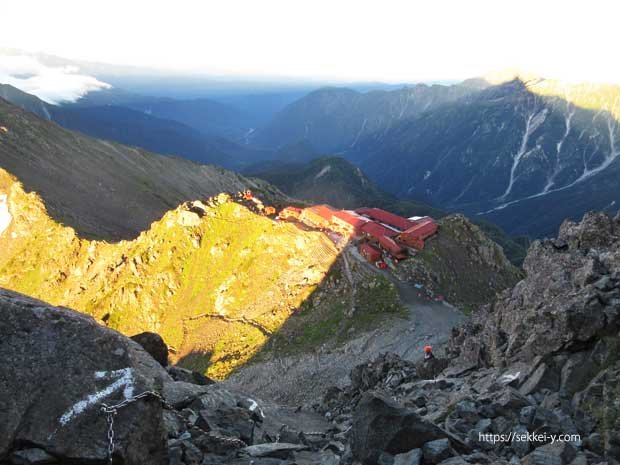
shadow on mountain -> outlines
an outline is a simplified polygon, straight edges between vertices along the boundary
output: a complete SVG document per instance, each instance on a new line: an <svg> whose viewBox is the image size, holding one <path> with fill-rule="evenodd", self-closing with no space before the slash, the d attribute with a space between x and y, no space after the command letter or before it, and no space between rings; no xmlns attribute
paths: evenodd
<svg viewBox="0 0 620 465"><path fill-rule="evenodd" d="M37 193L44 201L50 215L58 222L71 227L82 237L112 241L135 238L165 213L187 200L203 199L221 192L235 192L248 187L250 181L236 174L215 166L198 164L184 159L154 154L135 148L95 139L64 129L0 99L0 125L4 128L0 134L0 166L19 179L27 191Z"/></svg>
<svg viewBox="0 0 620 465"><path fill-rule="evenodd" d="M347 153L347 158L358 162L371 179L384 189L402 198L408 198L452 211L463 212L472 217L479 215L499 225L511 235L525 234L537 237L554 233L564 218L579 219L588 209L604 210L620 202L620 193L612 180L620 178L620 125L617 119L620 108L605 109L602 105L614 101L594 92L569 94L570 102L546 81L525 81L517 79L498 85L494 85L400 123L379 136L366 138L358 143L355 150Z"/></svg>

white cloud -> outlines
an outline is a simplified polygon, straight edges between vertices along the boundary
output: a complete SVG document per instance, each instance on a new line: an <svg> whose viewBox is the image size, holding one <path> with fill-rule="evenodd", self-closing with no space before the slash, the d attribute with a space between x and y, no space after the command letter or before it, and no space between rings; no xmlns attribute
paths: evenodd
<svg viewBox="0 0 620 465"><path fill-rule="evenodd" d="M188 72L197 71L220 76L281 77L402 82L464 79L507 67L514 67L553 78L620 83L620 67L617 62L619 4L617 0L564 1L518 0L509 1L487 0L260 0L197 1L193 0L108 0L103 8L86 8L87 3L79 0L18 0L2 10L1 46L42 52L78 60Z"/></svg>
<svg viewBox="0 0 620 465"><path fill-rule="evenodd" d="M36 96L49 103L73 102L89 92L110 88L110 85L91 76L80 74L78 68L73 66L46 66L34 57L25 55L0 55L0 83L9 84L23 91Z"/></svg>

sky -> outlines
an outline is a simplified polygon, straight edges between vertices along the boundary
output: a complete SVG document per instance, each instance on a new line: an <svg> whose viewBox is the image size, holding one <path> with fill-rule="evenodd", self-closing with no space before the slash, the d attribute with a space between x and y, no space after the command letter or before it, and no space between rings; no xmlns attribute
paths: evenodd
<svg viewBox="0 0 620 465"><path fill-rule="evenodd" d="M173 1L143 0L94 2L62 0L46 1L20 0L1 10L0 46L43 52L73 59L227 76L329 80L334 81L380 81L390 83L459 80L504 68L513 68L564 80L620 83L620 67L617 60L617 20L620 15L620 2L594 0L582 1L528 0L510 1L384 0L380 1L318 0L177 0ZM64 74L79 74L79 70L64 70Z"/></svg>

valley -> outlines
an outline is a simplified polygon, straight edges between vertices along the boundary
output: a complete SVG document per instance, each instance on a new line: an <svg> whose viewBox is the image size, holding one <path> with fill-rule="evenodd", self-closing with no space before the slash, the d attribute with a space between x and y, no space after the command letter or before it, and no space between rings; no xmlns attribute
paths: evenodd
<svg viewBox="0 0 620 465"><path fill-rule="evenodd" d="M620 461L620 297L620 85L578 83L513 72L412 84L284 79L271 81L261 75L219 81L219 77L74 60L0 49L0 98L0 361L0 441L0 464L183 465L614 465ZM205 30L217 26L209 16Z"/></svg>

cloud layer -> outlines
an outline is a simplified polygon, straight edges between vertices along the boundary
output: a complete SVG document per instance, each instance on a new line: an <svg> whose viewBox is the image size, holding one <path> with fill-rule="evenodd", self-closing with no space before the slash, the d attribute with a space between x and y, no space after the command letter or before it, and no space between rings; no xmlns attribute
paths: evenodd
<svg viewBox="0 0 620 465"><path fill-rule="evenodd" d="M73 102L89 92L112 88L110 85L91 76L80 74L78 68L74 66L48 66L42 63L34 57L25 55L0 55L0 83L9 84L25 92L32 94L49 103L54 104L65 102Z"/></svg>

